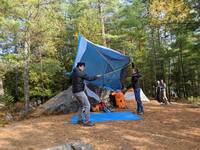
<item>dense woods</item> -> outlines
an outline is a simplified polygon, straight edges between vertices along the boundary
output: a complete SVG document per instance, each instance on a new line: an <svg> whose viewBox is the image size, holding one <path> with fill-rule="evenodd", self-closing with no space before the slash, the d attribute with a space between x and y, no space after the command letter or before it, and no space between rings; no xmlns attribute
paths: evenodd
<svg viewBox="0 0 200 150"><path fill-rule="evenodd" d="M168 93L175 92L181 98L189 99L200 96L200 2L197 0L170 0L166 1L152 0L90 0L0 0L0 64L1 100L7 105L20 101L25 102L25 112L27 112L29 107L29 103L39 99L44 101L67 88L70 84L69 78L65 76L65 71L70 72L76 54L78 33L81 34L91 41L117 50L129 56L131 60L139 69L142 75L141 85L146 95L151 97L154 96L155 86L156 80L164 79L168 86ZM128 75L124 80L126 85L131 79Z"/></svg>

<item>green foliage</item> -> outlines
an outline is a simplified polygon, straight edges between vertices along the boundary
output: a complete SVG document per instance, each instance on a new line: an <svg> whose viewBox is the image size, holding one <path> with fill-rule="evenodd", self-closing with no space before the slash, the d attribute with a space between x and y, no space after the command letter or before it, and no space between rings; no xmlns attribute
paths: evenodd
<svg viewBox="0 0 200 150"><path fill-rule="evenodd" d="M190 96L191 97L187 97L189 98L187 99L189 103L195 104L193 103L195 103L199 104L200 102L200 97L196 97Z"/></svg>
<svg viewBox="0 0 200 150"><path fill-rule="evenodd" d="M14 97L9 94L6 92L5 92L3 96L0 97L0 101L4 104L5 104L6 108L7 107L13 106L14 102L15 102Z"/></svg>
<svg viewBox="0 0 200 150"><path fill-rule="evenodd" d="M18 67L11 69L6 72L4 76L3 83L4 89L7 93L8 94L13 96L16 103L17 100L19 100L23 98L23 73L22 68Z"/></svg>
<svg viewBox="0 0 200 150"><path fill-rule="evenodd" d="M46 58L47 59L43 59L42 62L32 64L30 70L30 86L31 84L30 91L30 96L33 97L46 97L44 96L50 97L56 93L53 92L61 90L56 84L56 79L58 76L60 81L61 80L63 79L62 74L62 69L59 61L54 59ZM59 89L54 89L57 88Z"/></svg>

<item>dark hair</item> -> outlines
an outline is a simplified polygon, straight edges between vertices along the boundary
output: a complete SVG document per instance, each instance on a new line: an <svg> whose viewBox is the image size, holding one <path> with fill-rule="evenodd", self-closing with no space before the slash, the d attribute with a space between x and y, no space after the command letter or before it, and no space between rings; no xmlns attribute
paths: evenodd
<svg viewBox="0 0 200 150"><path fill-rule="evenodd" d="M85 63L83 62L79 62L79 64L78 62L76 67L86 66L85 65Z"/></svg>
<svg viewBox="0 0 200 150"><path fill-rule="evenodd" d="M139 72L138 68L134 68L135 72L138 73L139 73Z"/></svg>
<svg viewBox="0 0 200 150"><path fill-rule="evenodd" d="M135 68L135 64L133 62L132 64L131 62L132 68Z"/></svg>

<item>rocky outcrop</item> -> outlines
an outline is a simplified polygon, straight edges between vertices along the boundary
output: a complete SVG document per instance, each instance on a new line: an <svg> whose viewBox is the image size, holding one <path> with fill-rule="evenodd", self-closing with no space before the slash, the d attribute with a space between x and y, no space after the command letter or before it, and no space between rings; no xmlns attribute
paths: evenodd
<svg viewBox="0 0 200 150"><path fill-rule="evenodd" d="M76 112L78 109L78 105L76 99L73 95L71 87L68 88L68 89L60 93L54 97L49 100L45 103L39 106L34 113L34 115L38 115L47 114L47 115L54 114L65 113Z"/></svg>

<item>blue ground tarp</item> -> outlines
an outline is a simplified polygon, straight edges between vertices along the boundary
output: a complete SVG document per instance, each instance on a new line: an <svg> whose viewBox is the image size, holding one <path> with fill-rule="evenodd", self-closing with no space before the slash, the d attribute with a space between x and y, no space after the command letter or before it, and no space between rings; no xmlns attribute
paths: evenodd
<svg viewBox="0 0 200 150"><path fill-rule="evenodd" d="M115 121L119 121L134 120L141 120L141 118L137 115L131 112L112 112L108 113L91 113L91 121L94 122L102 122ZM77 122L77 115L73 115L75 116L72 116L71 121L72 124L76 124Z"/></svg>

